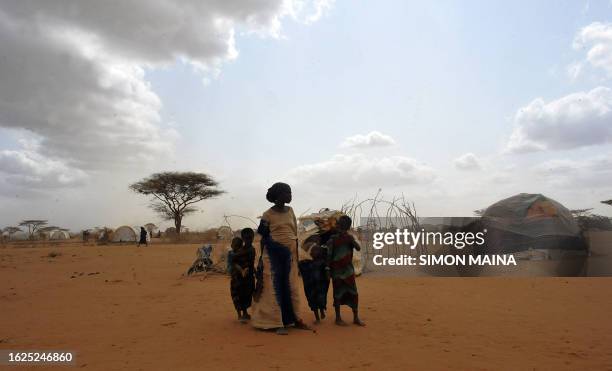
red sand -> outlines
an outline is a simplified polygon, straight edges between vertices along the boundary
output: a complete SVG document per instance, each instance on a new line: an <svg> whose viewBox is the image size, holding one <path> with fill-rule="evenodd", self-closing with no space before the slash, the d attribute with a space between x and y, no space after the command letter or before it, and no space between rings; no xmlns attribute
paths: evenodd
<svg viewBox="0 0 612 371"><path fill-rule="evenodd" d="M0 320L0 349L60 349L77 351L76 365L88 369L104 370L237 369L434 369L507 370L526 369L612 369L612 278L411 278L362 276L358 279L362 316L368 327L337 328L329 316L314 332L291 330L287 337L259 331L237 322L229 295L229 278L219 275L181 277L194 259L196 245L160 245L138 249L134 246L80 247L66 245L52 248L0 248L0 301L2 309ZM313 315L304 309L302 315L309 324ZM61 252L61 256L51 258L47 256L52 251ZM345 318L350 318L350 312L344 309Z"/></svg>

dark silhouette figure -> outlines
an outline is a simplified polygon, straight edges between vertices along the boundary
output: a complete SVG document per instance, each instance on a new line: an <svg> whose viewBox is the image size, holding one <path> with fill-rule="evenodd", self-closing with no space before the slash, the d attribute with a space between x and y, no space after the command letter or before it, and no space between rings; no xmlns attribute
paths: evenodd
<svg viewBox="0 0 612 371"><path fill-rule="evenodd" d="M141 244L144 244L146 246L148 246L147 237L148 233L144 227L141 227L140 232L140 236L138 246L139 248Z"/></svg>

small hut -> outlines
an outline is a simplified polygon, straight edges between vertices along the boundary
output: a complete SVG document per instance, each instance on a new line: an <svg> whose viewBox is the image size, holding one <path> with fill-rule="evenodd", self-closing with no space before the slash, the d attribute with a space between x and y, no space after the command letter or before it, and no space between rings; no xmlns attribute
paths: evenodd
<svg viewBox="0 0 612 371"><path fill-rule="evenodd" d="M138 235L134 228L124 225L116 229L112 235L111 242L138 242Z"/></svg>

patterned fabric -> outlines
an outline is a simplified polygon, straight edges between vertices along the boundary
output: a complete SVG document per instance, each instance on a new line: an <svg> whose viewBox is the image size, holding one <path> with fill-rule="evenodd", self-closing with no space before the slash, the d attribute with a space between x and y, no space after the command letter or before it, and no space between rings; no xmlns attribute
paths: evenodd
<svg viewBox="0 0 612 371"><path fill-rule="evenodd" d="M331 238L329 242L330 248L328 252L328 263L330 270L333 286L334 306L339 305L346 305L354 309L358 307L358 294L355 279L355 271L352 263L353 251L358 245L352 236L347 233L340 233Z"/></svg>
<svg viewBox="0 0 612 371"><path fill-rule="evenodd" d="M251 306L253 292L255 287L254 274L254 268L255 252L254 247L250 246L241 248L238 252L233 253L232 260L232 264L230 290L233 303L237 311L238 310L245 310ZM246 269L246 274L243 275L242 270Z"/></svg>

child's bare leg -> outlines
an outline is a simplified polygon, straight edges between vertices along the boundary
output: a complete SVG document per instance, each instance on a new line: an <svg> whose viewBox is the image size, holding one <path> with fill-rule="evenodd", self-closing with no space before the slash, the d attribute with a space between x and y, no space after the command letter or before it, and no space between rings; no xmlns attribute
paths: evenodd
<svg viewBox="0 0 612 371"><path fill-rule="evenodd" d="M317 309L314 309L313 312L315 316L315 323L320 323L320 318L319 313Z"/></svg>
<svg viewBox="0 0 612 371"><path fill-rule="evenodd" d="M239 320L242 319L242 313L240 309L236 309L237 315L237 316Z"/></svg>
<svg viewBox="0 0 612 371"><path fill-rule="evenodd" d="M248 312L247 309L244 309L243 312L243 318L248 319L246 320L250 320L251 318L251 317Z"/></svg>
<svg viewBox="0 0 612 371"><path fill-rule="evenodd" d="M326 317L325 309L320 309L320 317L321 319L325 319Z"/></svg>
<svg viewBox="0 0 612 371"><path fill-rule="evenodd" d="M353 323L359 326L365 326L366 324L359 318L358 313L358 308L354 308L353 310L353 314L354 320L353 318Z"/></svg>
<svg viewBox="0 0 612 371"><path fill-rule="evenodd" d="M335 323L336 325L343 326L347 326L347 324L342 320L340 312L340 305L335 305L334 307L336 316Z"/></svg>

